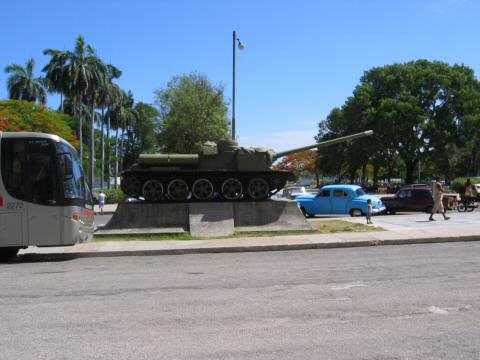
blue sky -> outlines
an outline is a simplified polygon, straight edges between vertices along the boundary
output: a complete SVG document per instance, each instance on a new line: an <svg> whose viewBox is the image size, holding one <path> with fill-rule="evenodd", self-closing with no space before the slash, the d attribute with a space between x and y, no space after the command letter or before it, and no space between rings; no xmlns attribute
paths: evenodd
<svg viewBox="0 0 480 360"><path fill-rule="evenodd" d="M215 84L224 83L226 99L231 100L232 70L232 31L236 30L246 49L237 53L237 83L236 106L237 132L239 143L246 146L266 146L280 150L312 143L319 121L325 118L333 107L341 106L357 84L364 71L372 67L422 58L464 64L473 68L477 75L480 68L480 28L477 24L480 11L480 2L475 0L303 0L292 1L274 0L239 1L203 0L135 0L85 0L81 1L55 0L2 0L2 15L0 23L0 65L2 69L9 63L23 64L31 56L37 61L37 75L49 58L41 53L46 48L71 49L77 36L81 33L102 59L119 67L124 72L118 83L126 90L132 90L136 101L152 103L154 90L163 87L175 75L196 71L205 75ZM0 71L0 98L6 98L6 73ZM48 106L58 107L58 97L50 96Z"/></svg>

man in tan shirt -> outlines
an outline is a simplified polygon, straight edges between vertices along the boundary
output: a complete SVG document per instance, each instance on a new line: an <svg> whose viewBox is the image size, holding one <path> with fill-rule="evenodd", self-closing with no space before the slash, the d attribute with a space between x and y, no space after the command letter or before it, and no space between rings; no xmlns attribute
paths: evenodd
<svg viewBox="0 0 480 360"><path fill-rule="evenodd" d="M445 211L443 204L442 197L443 199L443 194L445 191L440 181L440 177L436 177L434 182L432 186L432 194L434 203L433 205L432 212L430 215L429 219L430 221L434 221L433 215L438 212L442 213L444 220L446 220L450 219L450 218L446 216Z"/></svg>

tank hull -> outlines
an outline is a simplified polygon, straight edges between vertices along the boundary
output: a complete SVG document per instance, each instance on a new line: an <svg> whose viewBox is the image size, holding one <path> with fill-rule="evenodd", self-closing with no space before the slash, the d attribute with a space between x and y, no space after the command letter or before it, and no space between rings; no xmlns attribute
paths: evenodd
<svg viewBox="0 0 480 360"><path fill-rule="evenodd" d="M123 171L121 188L128 196L152 202L210 201L219 201L266 200L285 186L286 182L295 180L294 175L288 171L263 171L241 172L228 170L222 171L217 170L183 169L177 169L173 168L168 171L164 169L153 170L152 168L139 168Z"/></svg>

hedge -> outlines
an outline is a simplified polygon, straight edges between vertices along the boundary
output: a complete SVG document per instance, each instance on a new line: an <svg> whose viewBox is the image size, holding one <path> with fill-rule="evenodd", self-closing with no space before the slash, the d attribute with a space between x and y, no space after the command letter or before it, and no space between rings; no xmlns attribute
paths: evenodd
<svg viewBox="0 0 480 360"><path fill-rule="evenodd" d="M116 204L123 201L126 197L124 193L123 193L121 189L94 189L94 193L98 194L97 195L101 192L103 192L106 196L106 204ZM98 203L98 196L95 196L95 203L99 204Z"/></svg>

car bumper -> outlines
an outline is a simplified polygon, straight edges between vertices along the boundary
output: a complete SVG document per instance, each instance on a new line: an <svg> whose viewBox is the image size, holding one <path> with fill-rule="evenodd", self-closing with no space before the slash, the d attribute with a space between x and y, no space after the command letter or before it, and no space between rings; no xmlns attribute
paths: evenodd
<svg viewBox="0 0 480 360"><path fill-rule="evenodd" d="M374 215L379 214L386 212L386 207L384 206L380 206L382 207L372 209Z"/></svg>

